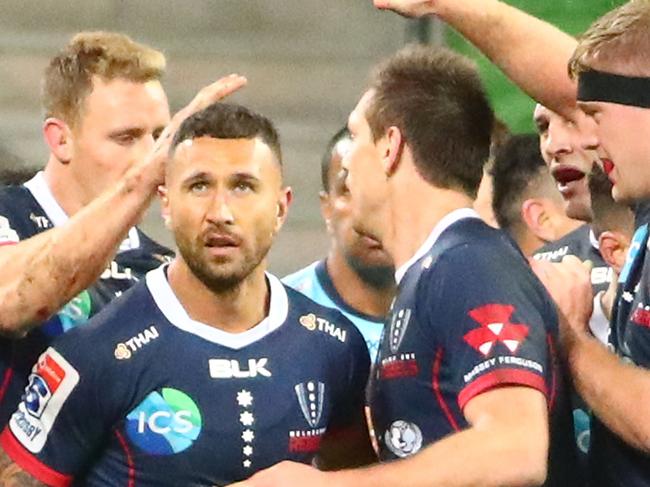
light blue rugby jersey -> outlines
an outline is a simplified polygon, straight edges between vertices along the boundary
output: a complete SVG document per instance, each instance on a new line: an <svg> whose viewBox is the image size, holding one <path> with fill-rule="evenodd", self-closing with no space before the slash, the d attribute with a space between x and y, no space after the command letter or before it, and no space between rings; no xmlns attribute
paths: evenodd
<svg viewBox="0 0 650 487"><path fill-rule="evenodd" d="M358 328L365 340L369 350L371 361L374 363L376 357L384 326L384 321L358 311L349 306L337 292L326 268L325 259L313 263L302 269L283 278L283 283L295 289L321 305L339 310Z"/></svg>

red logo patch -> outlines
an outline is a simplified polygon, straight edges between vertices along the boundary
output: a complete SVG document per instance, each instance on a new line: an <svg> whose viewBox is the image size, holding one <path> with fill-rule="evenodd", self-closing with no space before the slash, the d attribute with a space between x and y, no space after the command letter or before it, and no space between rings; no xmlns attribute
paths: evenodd
<svg viewBox="0 0 650 487"><path fill-rule="evenodd" d="M473 319L480 324L480 328L472 330L464 335L464 340L471 346L482 354L487 357L493 349L495 344L499 342L503 343L511 353L515 353L519 346L526 338L528 334L528 326L523 324L511 323L510 319L515 309L513 305L491 304L486 305L472 310L467 314Z"/></svg>

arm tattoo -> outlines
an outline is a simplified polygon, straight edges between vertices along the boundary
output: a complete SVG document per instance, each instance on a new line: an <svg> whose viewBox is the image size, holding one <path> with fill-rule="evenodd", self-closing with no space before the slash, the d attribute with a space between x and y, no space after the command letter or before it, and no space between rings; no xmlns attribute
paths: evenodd
<svg viewBox="0 0 650 487"><path fill-rule="evenodd" d="M46 487L46 485L35 479L30 475L22 470L19 466L14 463L4 451L0 449L0 487Z"/></svg>

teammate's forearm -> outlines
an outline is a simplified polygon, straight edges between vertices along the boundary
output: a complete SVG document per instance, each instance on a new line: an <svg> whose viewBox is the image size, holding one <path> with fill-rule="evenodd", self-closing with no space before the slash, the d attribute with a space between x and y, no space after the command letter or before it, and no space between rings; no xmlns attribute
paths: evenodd
<svg viewBox="0 0 650 487"><path fill-rule="evenodd" d="M533 98L552 110L568 116L575 105L576 93L576 86L567 74L567 63L577 44L575 39L552 25L504 3L496 0L437 0L433 3L432 12L458 31L479 49L509 77L512 81Z"/></svg>
<svg viewBox="0 0 650 487"><path fill-rule="evenodd" d="M94 282L101 274L130 228L142 217L155 193L157 177L147 173L150 169L146 163L141 163L130 171L120 182L77 213L64 225L45 232L15 245L3 247L0 253L0 267L4 277L0 285L0 302L2 306L0 317L0 334L23 334L32 326L45 320L71 299Z"/></svg>
<svg viewBox="0 0 650 487"><path fill-rule="evenodd" d="M9 458L7 454L0 448L0 487L44 487L45 485L25 472Z"/></svg>
<svg viewBox="0 0 650 487"><path fill-rule="evenodd" d="M375 487L379 485L409 487L467 487L479 485L486 487L534 486L543 484L546 473L546 464L535 451L523 446L531 441L530 432L523 431L499 435L489 430L481 431L473 428L450 436L432 445L410 458L357 470L348 470L332 473L332 487Z"/></svg>
<svg viewBox="0 0 650 487"><path fill-rule="evenodd" d="M571 338L564 341L568 343L568 361L576 389L600 420L611 430L617 434L627 443L650 453L650 429L643 405L650 403L650 372L631 364L626 364L586 333L571 332Z"/></svg>

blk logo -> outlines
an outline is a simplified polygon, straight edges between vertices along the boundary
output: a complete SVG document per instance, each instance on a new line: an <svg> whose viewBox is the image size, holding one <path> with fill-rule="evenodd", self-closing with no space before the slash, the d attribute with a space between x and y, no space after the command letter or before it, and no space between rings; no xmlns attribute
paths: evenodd
<svg viewBox="0 0 650 487"><path fill-rule="evenodd" d="M267 368L268 358L263 358L259 359L249 359L246 365L242 367L238 360L220 359L209 359L209 372L211 377L215 379L249 378L262 377L271 377L272 373Z"/></svg>
<svg viewBox="0 0 650 487"><path fill-rule="evenodd" d="M529 334L528 325L511 323L510 319L515 309L513 306L500 304L488 304L474 309L469 312L469 316L474 320L480 324L479 328L470 331L464 335L464 339L467 343L486 357L491 353L496 343L500 342L504 344L510 352L514 353Z"/></svg>

